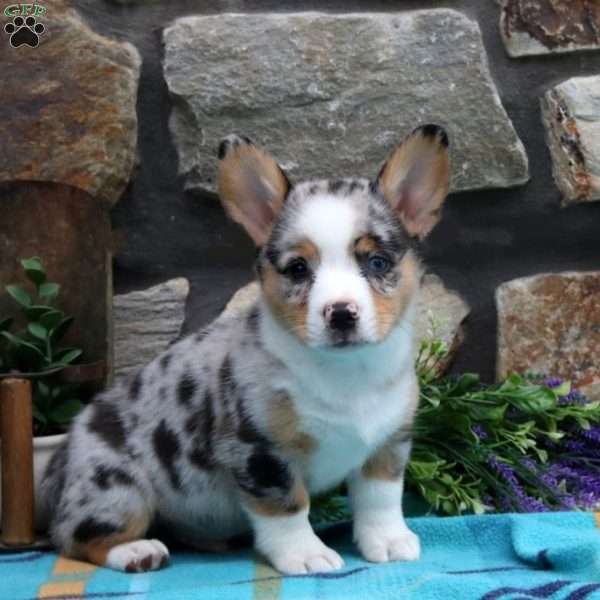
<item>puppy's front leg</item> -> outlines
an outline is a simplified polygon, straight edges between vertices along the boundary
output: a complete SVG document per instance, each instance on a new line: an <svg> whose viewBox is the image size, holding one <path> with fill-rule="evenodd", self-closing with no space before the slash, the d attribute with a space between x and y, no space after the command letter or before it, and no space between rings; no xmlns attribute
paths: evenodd
<svg viewBox="0 0 600 600"><path fill-rule="evenodd" d="M246 488L242 487L242 502L254 530L254 540L256 549L267 558L276 569L285 574L301 574L315 572L331 571L342 567L344 563L341 557L333 550L327 547L315 534L308 520L309 504L309 497L305 487L301 480L287 472L285 476L280 472L275 486ZM268 477L268 471L263 474ZM263 479L262 484L268 483Z"/></svg>
<svg viewBox="0 0 600 600"><path fill-rule="evenodd" d="M354 515L354 539L364 557L371 562L384 562L402 560L417 560L420 555L420 540L408 527L405 522L402 509L404 470L410 454L410 441L391 441L367 461L360 471L354 472L348 480Z"/></svg>

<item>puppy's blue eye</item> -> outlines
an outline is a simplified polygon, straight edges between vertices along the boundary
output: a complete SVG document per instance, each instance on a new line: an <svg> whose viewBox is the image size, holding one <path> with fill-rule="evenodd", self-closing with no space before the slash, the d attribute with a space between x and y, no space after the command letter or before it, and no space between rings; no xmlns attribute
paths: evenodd
<svg viewBox="0 0 600 600"><path fill-rule="evenodd" d="M370 272L377 274L382 274L387 272L391 266L391 263L386 257L378 255L374 255L369 258L367 265Z"/></svg>

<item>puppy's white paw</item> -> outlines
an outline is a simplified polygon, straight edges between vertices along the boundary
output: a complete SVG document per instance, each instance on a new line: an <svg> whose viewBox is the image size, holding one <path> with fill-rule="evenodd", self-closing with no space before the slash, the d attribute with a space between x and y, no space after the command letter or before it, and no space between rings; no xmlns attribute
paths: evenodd
<svg viewBox="0 0 600 600"><path fill-rule="evenodd" d="M288 543L284 549L279 549L279 552L271 552L266 555L269 560L277 570L284 574L293 575L320 572L326 572L336 570L343 566L344 562L338 553L326 546L314 533L311 538L304 540L298 544L292 539Z"/></svg>
<svg viewBox="0 0 600 600"><path fill-rule="evenodd" d="M165 545L158 540L139 540L114 546L107 554L105 566L117 570L129 572L144 572L158 569L166 565L169 560L169 552Z"/></svg>
<svg viewBox="0 0 600 600"><path fill-rule="evenodd" d="M371 562L381 563L392 561L409 561L418 560L420 556L420 542L418 537L403 524L389 527L378 526L362 527L355 532L355 538L358 546L365 559Z"/></svg>

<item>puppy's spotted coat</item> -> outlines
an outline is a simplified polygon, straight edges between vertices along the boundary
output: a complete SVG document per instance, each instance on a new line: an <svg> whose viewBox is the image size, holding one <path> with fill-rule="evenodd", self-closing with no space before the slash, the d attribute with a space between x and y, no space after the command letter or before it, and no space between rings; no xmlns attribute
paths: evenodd
<svg viewBox="0 0 600 600"><path fill-rule="evenodd" d="M50 463L41 491L51 517L51 538L62 553L116 569L134 571L156 569L166 563L169 553L161 541L144 539L152 523L160 523L184 541L199 547L211 547L251 530L258 550L282 573L299 573L340 569L344 561L315 535L308 521L309 497L347 480L354 510L354 537L364 557L372 562L418 559L420 541L405 525L401 508L404 468L410 452L410 430L419 392L413 366L413 320L421 273L412 240L424 237L437 222L448 185L447 137L442 129L431 125L418 128L394 150L376 178L304 182L293 186L273 159L245 138L230 136L220 145L220 195L227 212L246 229L259 248L257 271L262 291L259 302L242 316L218 318L205 332L182 340L143 369L127 384L101 394L77 418L67 441Z"/></svg>

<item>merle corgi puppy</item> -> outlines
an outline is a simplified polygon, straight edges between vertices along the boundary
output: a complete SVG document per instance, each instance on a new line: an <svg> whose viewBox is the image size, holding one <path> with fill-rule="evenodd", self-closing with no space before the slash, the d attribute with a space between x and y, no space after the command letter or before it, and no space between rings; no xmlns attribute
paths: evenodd
<svg viewBox="0 0 600 600"><path fill-rule="evenodd" d="M376 562L418 559L420 552L419 538L407 527L402 513L403 473L409 457L412 423L419 395L414 367L413 326L421 273L413 239L425 237L439 219L449 180L448 139L443 129L432 124L416 128L390 155L375 179L352 178L291 183L273 158L244 137L228 136L219 147L219 184L221 200L228 214L245 228L258 247L256 269L261 288L260 300L244 314L217 319L207 330L178 342L125 383L99 395L76 419L65 445L55 454L44 479L42 493L51 521L51 539L60 553L118 570L142 571L160 568L168 561L168 550L160 540L146 538L151 524L158 522L193 546L215 545L246 532L252 532L256 549L281 573L298 574L339 569L344 560L317 537L308 520L310 497L347 481L354 518L354 538L365 560Z"/></svg>

